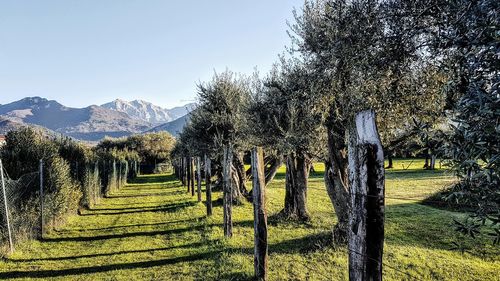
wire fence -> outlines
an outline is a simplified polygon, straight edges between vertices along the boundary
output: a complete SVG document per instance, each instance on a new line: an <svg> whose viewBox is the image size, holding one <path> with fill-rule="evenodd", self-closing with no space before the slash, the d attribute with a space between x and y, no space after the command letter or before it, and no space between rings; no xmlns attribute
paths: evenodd
<svg viewBox="0 0 500 281"><path fill-rule="evenodd" d="M4 163L0 160L1 183L0 196L0 254L12 253L19 242L28 239L43 239L43 235L48 230L58 224L61 218L80 208L93 208L105 195L115 192L127 183L127 179L135 177L137 173L137 163L125 161L101 161L87 164L83 167L77 163L69 164L70 185L75 191L70 193L62 187L69 183L53 176L58 172L50 169L53 167L44 167L44 163L40 159L39 170L24 174L16 179L9 175Z"/></svg>

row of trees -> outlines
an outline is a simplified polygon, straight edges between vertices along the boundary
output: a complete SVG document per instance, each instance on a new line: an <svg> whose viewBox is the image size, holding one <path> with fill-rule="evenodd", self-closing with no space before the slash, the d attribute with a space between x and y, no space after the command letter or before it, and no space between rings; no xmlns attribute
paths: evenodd
<svg viewBox="0 0 500 281"><path fill-rule="evenodd" d="M198 85L198 107L192 112L190 121L184 129L174 150L174 158L189 155L208 155L216 161L212 165L220 183L222 176L222 148L229 145L234 153L231 162L233 172L233 201L238 202L251 193L244 184L251 172L244 170L243 157L253 146L265 147L266 183L270 181L282 162L286 165L286 193L282 216L307 221L307 184L312 161L323 161L326 167L325 184L338 220L333 233L336 239L345 240L351 206L349 190L348 152L353 143L354 114L365 109L374 109L378 115L377 122L386 155L390 157L407 141L418 139L429 158L428 167L434 167L437 152L450 159L461 180L445 198L473 205L476 216L460 229L466 232L489 219L499 222L499 181L500 106L498 62L499 3L492 0L458 1L402 0L312 0L306 2L300 11L295 11L295 22L290 25L291 44L269 73L260 78L258 74L246 76L228 71L215 74L212 80ZM500 235L498 228L495 235L497 242Z"/></svg>
<svg viewBox="0 0 500 281"><path fill-rule="evenodd" d="M151 165L168 161L175 142L174 138L168 133L156 133L134 136L118 139L105 139L95 146L91 147L66 137L53 137L26 127L18 130L9 132L6 137L6 144L0 148L0 155L5 173L8 178L7 186L5 191L9 210L11 231L15 236L16 241L26 238L43 236L43 229L48 229L65 221L66 217L83 208L92 208L101 198L118 189L126 183L127 179L133 178L137 175L140 163ZM2 226L0 233L0 238L7 238L7 233ZM0 214L0 221L5 222L4 212ZM39 177L43 179L42 185L43 193L41 193ZM42 162L41 175L37 173Z"/></svg>

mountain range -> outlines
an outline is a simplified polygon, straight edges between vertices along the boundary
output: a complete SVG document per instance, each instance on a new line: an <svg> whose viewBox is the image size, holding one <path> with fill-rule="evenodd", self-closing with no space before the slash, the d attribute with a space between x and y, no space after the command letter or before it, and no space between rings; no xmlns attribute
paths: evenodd
<svg viewBox="0 0 500 281"><path fill-rule="evenodd" d="M29 97L0 106L0 134L4 134L13 129L28 125L42 128L78 139L88 141L98 141L106 136L115 137L121 137L153 130L157 131L161 130L156 128L163 128L175 135L181 130L187 119L186 115L194 108L194 104L188 104L184 106L170 109L163 108L142 100L126 101L118 99L100 106L94 105L82 108L67 107L54 100L50 100L39 97ZM166 125L173 120L175 126ZM181 120L176 122L177 118Z"/></svg>

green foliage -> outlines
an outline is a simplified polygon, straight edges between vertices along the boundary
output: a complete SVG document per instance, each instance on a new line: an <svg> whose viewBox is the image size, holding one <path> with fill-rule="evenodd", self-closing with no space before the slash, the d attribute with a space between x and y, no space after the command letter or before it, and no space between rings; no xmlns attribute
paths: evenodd
<svg viewBox="0 0 500 281"><path fill-rule="evenodd" d="M448 95L457 97L453 122L453 134L449 137L450 145L449 151L454 169L460 180L453 188L446 198L447 200L473 206L473 215L462 222L457 222L457 231L473 236L476 231L480 231L480 227L491 222L496 226L495 231L489 232L495 242L499 244L500 238L500 98L499 92L500 78L500 67L498 60L500 14L500 2L492 0L466 1L450 1L442 14L442 26L446 31L438 38L442 41L436 49L445 54L449 64L455 66L450 71L450 79L447 90L452 92Z"/></svg>
<svg viewBox="0 0 500 281"><path fill-rule="evenodd" d="M7 142L1 151L0 157L9 176L13 179L17 179L26 174L39 171L39 161L42 160L43 164L43 172L44 178L43 182L44 190L44 217L46 225L56 225L62 223L68 215L74 213L78 207L78 203L81 197L81 193L79 184L71 175L69 164L59 153L58 143L30 128L23 128L17 131L12 131L7 134ZM20 199L10 204L15 213L21 211L27 214L24 218L32 221L25 221L24 224L27 228L38 228L37 222L39 221L39 180L32 180L15 191ZM35 232L31 229L26 229L25 232Z"/></svg>
<svg viewBox="0 0 500 281"><path fill-rule="evenodd" d="M325 107L321 100L315 93L314 74L309 65L296 59L287 60L282 57L280 63L275 65L269 75L261 82L262 84L254 94L248 110L248 127L253 144L263 146L282 155L294 152L320 154L316 151L321 150L320 141L324 139L324 133L321 125Z"/></svg>
<svg viewBox="0 0 500 281"><path fill-rule="evenodd" d="M198 85L198 104L195 110L190 114L190 121L186 126L180 136L180 140L183 144L183 148L176 151L188 151L193 155L209 154L215 156L220 156L223 145L232 145L236 150L246 148L246 144L245 128L247 121L245 112L248 106L250 94L250 80L245 77L237 75L229 71L221 73L215 73L211 81L206 83L202 83Z"/></svg>
<svg viewBox="0 0 500 281"><path fill-rule="evenodd" d="M97 151L111 151L114 156L115 157L123 161L125 160L130 161L140 161L145 164L152 165L170 161L170 154L175 144L175 138L167 132L158 132L156 133L150 133L139 135L135 135L128 137L115 139L111 138L106 138L99 143L96 148Z"/></svg>

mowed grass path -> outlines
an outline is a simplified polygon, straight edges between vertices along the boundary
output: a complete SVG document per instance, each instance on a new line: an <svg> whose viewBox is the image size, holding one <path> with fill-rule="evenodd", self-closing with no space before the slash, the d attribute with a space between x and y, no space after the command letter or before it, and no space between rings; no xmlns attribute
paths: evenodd
<svg viewBox="0 0 500 281"><path fill-rule="evenodd" d="M222 209L218 200L220 193L214 195L214 216L206 219L204 203L199 203L171 175L157 176L142 176L102 201L96 207L70 219L64 226L47 234L44 241L31 241L18 246L15 253L7 260L0 262L0 278L87 280L251 280L253 269L253 235L252 206L249 202L234 208L234 237L229 240L222 237ZM403 170L411 161L401 160L395 162L395 169L387 172L386 229L384 280L500 280L500 249L482 236L476 241L465 239L466 253L452 248L457 235L450 225L453 218L461 218L463 214L441 210L420 204L420 200L451 183L455 180L444 171L422 171L420 161L414 161L408 170ZM347 280L347 249L343 246L332 246L330 238L331 228L335 222L333 209L326 194L322 177L323 165L315 165L317 173L311 174L308 206L312 219L310 223L302 224L274 219L272 215L280 211L283 206L284 188L284 168L268 188L267 206L270 218L269 223L270 280Z"/></svg>

